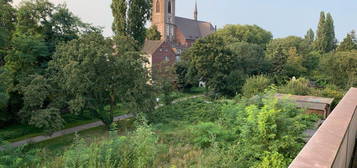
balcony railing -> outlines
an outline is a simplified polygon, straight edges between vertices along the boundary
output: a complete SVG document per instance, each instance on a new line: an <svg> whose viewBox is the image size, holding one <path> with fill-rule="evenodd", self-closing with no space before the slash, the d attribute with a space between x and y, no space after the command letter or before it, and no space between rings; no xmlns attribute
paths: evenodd
<svg viewBox="0 0 357 168"><path fill-rule="evenodd" d="M291 164L288 168L349 168L351 163L354 152L356 140L357 126L357 88L351 88L330 115L313 136L308 142Z"/></svg>

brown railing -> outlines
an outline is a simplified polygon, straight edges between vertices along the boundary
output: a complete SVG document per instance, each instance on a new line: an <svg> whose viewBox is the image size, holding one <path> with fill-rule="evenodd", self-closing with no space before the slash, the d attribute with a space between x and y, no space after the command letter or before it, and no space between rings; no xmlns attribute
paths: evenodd
<svg viewBox="0 0 357 168"><path fill-rule="evenodd" d="M288 168L349 168L350 166L352 157L354 153L354 149L356 141L357 125L357 88L351 88L322 125L301 151Z"/></svg>

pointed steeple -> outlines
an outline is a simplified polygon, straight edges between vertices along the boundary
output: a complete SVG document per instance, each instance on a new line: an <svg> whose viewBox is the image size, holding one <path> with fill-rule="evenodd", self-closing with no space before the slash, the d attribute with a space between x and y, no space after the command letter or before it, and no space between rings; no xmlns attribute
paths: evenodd
<svg viewBox="0 0 357 168"><path fill-rule="evenodd" d="M194 20L198 20L198 11L197 6L197 2L196 0L195 5L194 16Z"/></svg>

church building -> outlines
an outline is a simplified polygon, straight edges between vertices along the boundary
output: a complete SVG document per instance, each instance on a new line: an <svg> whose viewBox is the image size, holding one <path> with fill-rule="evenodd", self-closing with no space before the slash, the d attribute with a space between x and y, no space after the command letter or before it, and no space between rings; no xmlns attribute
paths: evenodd
<svg viewBox="0 0 357 168"><path fill-rule="evenodd" d="M146 40L144 46L143 51L146 55L149 60L151 71L159 64L163 62L167 62L172 64L180 60L180 56L183 51L188 48L198 39L206 36L216 31L215 27L211 23L203 21L198 20L198 15L197 2L195 5L193 19L179 17L175 15L176 11L175 12L176 7L175 0L153 0L152 19L151 24L156 25L161 35L161 40Z"/></svg>

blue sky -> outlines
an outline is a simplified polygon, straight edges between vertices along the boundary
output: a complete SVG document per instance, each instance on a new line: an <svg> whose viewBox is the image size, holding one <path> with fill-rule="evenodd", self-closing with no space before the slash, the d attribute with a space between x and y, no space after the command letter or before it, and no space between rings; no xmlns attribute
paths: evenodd
<svg viewBox="0 0 357 168"><path fill-rule="evenodd" d="M222 27L226 24L255 24L263 28L272 32L275 38L285 37L291 35L303 36L309 28L316 30L320 11L330 12L335 20L336 35L339 40L343 39L347 33L353 29L357 29L357 0L197 0L199 11L199 19L212 22L212 24ZM106 36L111 36L111 28L112 18L110 6L112 0L49 0L56 3L66 2L71 11L87 22L104 27L104 32ZM176 14L180 16L192 18L195 0L176 0ZM21 0L13 0L17 2Z"/></svg>

